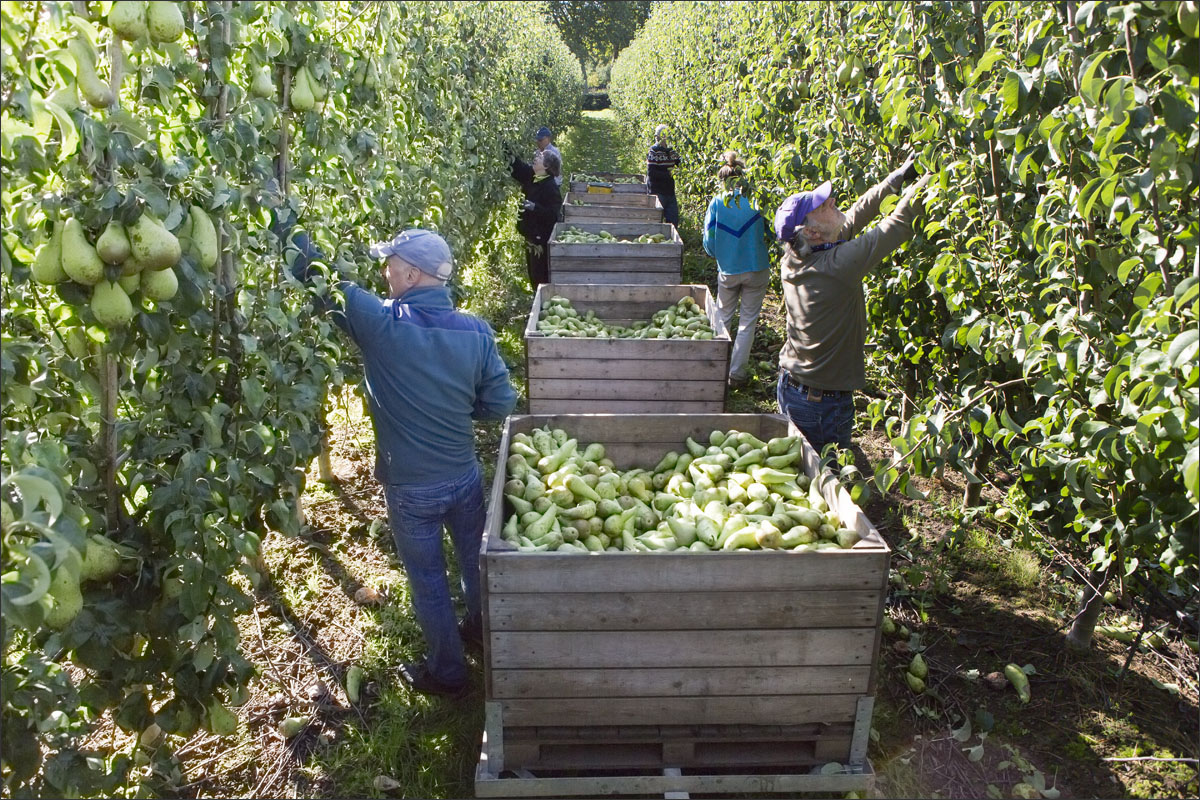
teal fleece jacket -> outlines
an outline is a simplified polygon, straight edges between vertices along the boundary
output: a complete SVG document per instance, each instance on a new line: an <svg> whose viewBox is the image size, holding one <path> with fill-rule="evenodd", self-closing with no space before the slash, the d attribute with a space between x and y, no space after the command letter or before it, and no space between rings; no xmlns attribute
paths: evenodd
<svg viewBox="0 0 1200 800"><path fill-rule="evenodd" d="M765 220L748 199L739 193L726 193L713 198L708 207L704 224L703 245L706 252L717 260L720 271L725 274L734 274L769 269L769 263L766 245L764 240Z"/></svg>

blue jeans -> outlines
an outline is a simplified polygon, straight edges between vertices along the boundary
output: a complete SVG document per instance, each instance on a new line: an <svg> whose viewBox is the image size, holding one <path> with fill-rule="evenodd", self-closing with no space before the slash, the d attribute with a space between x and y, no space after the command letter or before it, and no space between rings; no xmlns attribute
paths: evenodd
<svg viewBox="0 0 1200 800"><path fill-rule="evenodd" d="M819 399L810 399L810 389L796 382L785 372L781 371L777 388L777 399L781 413L787 415L819 454L827 443L836 442L840 448L850 449L854 418L853 391L834 392L822 391Z"/></svg>
<svg viewBox="0 0 1200 800"><path fill-rule="evenodd" d="M388 484L385 491L390 524L397 551L408 576L413 608L428 647L426 666L434 677L448 685L459 685L467 680L467 669L450 592L443 549L443 524L448 528L461 574L462 588L469 620L481 620L479 553L485 518L482 473L477 463L457 478L424 484Z"/></svg>
<svg viewBox="0 0 1200 800"><path fill-rule="evenodd" d="M664 216L664 222L674 225L678 228L679 218L678 205L675 192L656 194L663 208Z"/></svg>

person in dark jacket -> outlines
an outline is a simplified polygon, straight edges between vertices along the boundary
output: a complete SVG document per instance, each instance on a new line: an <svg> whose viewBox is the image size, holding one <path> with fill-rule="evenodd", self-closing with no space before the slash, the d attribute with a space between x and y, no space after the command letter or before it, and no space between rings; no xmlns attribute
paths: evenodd
<svg viewBox="0 0 1200 800"><path fill-rule="evenodd" d="M388 290L385 297L345 280L333 282L345 302L336 304L329 284L316 303L362 350L367 396L376 437L376 477L383 486L392 536L409 581L411 603L429 651L422 662L400 664L400 675L415 692L460 698L470 689L463 644L481 644L482 620L479 557L485 514L482 470L475 450L473 420L502 419L513 411L517 396L489 325L484 320L455 310L447 282L453 273L452 253L442 237L428 230L410 229L370 247L370 256L382 260L382 274ZM295 218L270 184L265 197L273 211L272 229L283 242L294 278L310 285L324 256L304 232L293 232ZM467 616L457 622L448 582L443 544L443 525L448 530L460 571Z"/></svg>
<svg viewBox="0 0 1200 800"><path fill-rule="evenodd" d="M540 283L549 283L548 245L554 226L560 219L563 202L561 192L554 179L561 173L561 161L558 155L548 149L536 152L532 164L526 164L514 156L511 164L512 176L520 183L525 196L517 228L527 241L527 267L531 288L535 290Z"/></svg>
<svg viewBox="0 0 1200 800"><path fill-rule="evenodd" d="M664 211L664 221L678 227L678 207L675 191L675 184L671 168L680 165L681 160L677 152L667 144L667 125L658 125L655 130L656 143L649 149L647 160L647 185L649 193L658 196Z"/></svg>

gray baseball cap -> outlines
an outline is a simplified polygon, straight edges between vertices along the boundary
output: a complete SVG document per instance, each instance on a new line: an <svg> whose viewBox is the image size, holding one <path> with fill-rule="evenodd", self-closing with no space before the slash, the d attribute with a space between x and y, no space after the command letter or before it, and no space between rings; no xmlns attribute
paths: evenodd
<svg viewBox="0 0 1200 800"><path fill-rule="evenodd" d="M443 281L448 281L453 273L453 259L449 246L441 236L425 229L414 228L403 231L390 240L370 245L369 253L374 258L385 258L395 255L424 272Z"/></svg>

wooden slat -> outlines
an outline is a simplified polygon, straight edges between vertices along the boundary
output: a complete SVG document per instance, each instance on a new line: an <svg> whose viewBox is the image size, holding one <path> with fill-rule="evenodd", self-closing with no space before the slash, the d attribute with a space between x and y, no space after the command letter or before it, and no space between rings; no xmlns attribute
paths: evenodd
<svg viewBox="0 0 1200 800"><path fill-rule="evenodd" d="M504 729L505 743L553 743L577 741L598 743L647 741L652 742L677 741L706 742L751 741L787 741L818 740L829 736L850 737L854 730L853 722L835 724L815 723L796 725L688 725L605 726L599 725L567 726L509 726Z"/></svg>
<svg viewBox="0 0 1200 800"><path fill-rule="evenodd" d="M659 724L800 724L812 722L846 722L853 718L857 695L828 694L821 696L743 696L688 698L656 697L624 698L599 698L509 699L500 701L505 725L534 725L565 724L569 721L626 725Z"/></svg>
<svg viewBox="0 0 1200 800"><path fill-rule="evenodd" d="M540 310L541 304L549 297L560 295L569 299L577 308L588 309L592 303L612 302L617 303L643 303L655 305L657 309L674 303L686 296L691 296L702 308L708 305L711 294L707 286L699 284L679 284L667 287L621 286L585 286L573 285L561 287L553 283L539 285L539 289L544 289L542 300L534 307Z"/></svg>
<svg viewBox="0 0 1200 800"><path fill-rule="evenodd" d="M598 222L602 223L619 222L642 222L651 224L663 222L663 212L657 209L626 206L603 206L571 205L563 205L563 220L569 224Z"/></svg>
<svg viewBox="0 0 1200 800"><path fill-rule="evenodd" d="M628 272L624 271L606 272L560 270L557 274L551 266L552 277L560 283L597 284L618 284L669 285L678 284L681 279L681 271L677 269L673 271L642 271Z"/></svg>
<svg viewBox="0 0 1200 800"><path fill-rule="evenodd" d="M626 775L597 774L579 777L550 776L544 777L501 777L487 769L482 760L475 781L475 797L505 797L514 798L623 795L632 796L702 793L727 794L746 794L757 797L773 794L795 797L804 792L825 797L854 791L871 793L874 785L874 773L826 775L801 773L794 770L783 774L765 774L758 770L750 774Z"/></svg>
<svg viewBox="0 0 1200 800"><path fill-rule="evenodd" d="M851 591L827 590L806 592L794 591L728 593L716 591L577 593L556 594L550 603L540 592L525 594L498 593L493 596L490 610L492 631L655 630L777 628L785 629L875 627L883 595L879 589Z"/></svg>
<svg viewBox="0 0 1200 800"><path fill-rule="evenodd" d="M650 358L538 358L529 360L528 375L529 379L602 377L611 380L645 378L649 373L661 380L677 380L712 375L724 383L727 367L727 360L712 358L692 360L670 358L664 360L660 355Z"/></svg>
<svg viewBox="0 0 1200 800"><path fill-rule="evenodd" d="M727 362L731 344L728 338L705 340L675 339L654 340L577 338L533 336L526 339L530 360L565 359L583 359L596 360L608 358L678 360L696 361L708 359L723 359Z"/></svg>
<svg viewBox="0 0 1200 800"><path fill-rule="evenodd" d="M870 665L873 631L868 629L808 629L804 630L677 631L521 632L492 631L490 638L491 662L494 669L652 668L853 665ZM580 555L580 561L591 560Z"/></svg>
<svg viewBox="0 0 1200 800"><path fill-rule="evenodd" d="M660 591L875 590L888 563L888 551L850 550L713 553L596 553L591 555L546 553L488 553L488 590L494 593L517 592L619 592L644 591L648 586Z"/></svg>
<svg viewBox="0 0 1200 800"><path fill-rule="evenodd" d="M497 669L493 671L493 698L547 698L690 697L748 695L752 696L850 694L864 694L867 688L870 666L851 667L719 668L606 669L536 670Z"/></svg>
<svg viewBox="0 0 1200 800"><path fill-rule="evenodd" d="M595 380L581 379L530 379L528 395L530 399L550 399L555 398L601 400L640 400L671 401L685 399L692 401L704 401L723 400L726 390L724 375L706 380L681 380L671 381L654 379L652 367L647 369L643 379L604 379L599 372L594 372Z"/></svg>
<svg viewBox="0 0 1200 800"><path fill-rule="evenodd" d="M512 433L528 433L540 427L562 428L581 441L597 441L602 443L671 442L681 446L687 437L702 437L706 444L711 431L734 429L750 433L763 440L788 434L789 423L786 417L774 414L714 414L708 415L664 414L614 418L610 415L586 415L553 414L549 415L516 415L508 417L507 424Z"/></svg>
<svg viewBox="0 0 1200 800"><path fill-rule="evenodd" d="M588 400L553 398L530 398L529 403L530 413L582 413L629 414L654 413L672 411L695 413L719 413L724 410L724 398L707 401L639 400ZM658 461L657 457L648 462L649 467Z"/></svg>
<svg viewBox="0 0 1200 800"><path fill-rule="evenodd" d="M573 226L585 232L592 233L606 232L616 237L634 237L646 234L663 234L669 242L682 243L675 226L669 223L616 223L611 225L595 223L588 223ZM560 222L554 226L551 244L556 244L553 240L568 226Z"/></svg>
<svg viewBox="0 0 1200 800"><path fill-rule="evenodd" d="M584 254L565 252L557 255L552 252L549 264L552 281L556 270L560 275L583 271L603 274L617 272L669 272L681 270L681 262L679 256L669 253L623 251L610 253ZM639 245L639 247L654 247L654 245Z"/></svg>
<svg viewBox="0 0 1200 800"><path fill-rule="evenodd" d="M564 208L569 207L618 206L662 210L661 202L657 196L648 194L632 194L619 195L615 193L611 194L582 192L577 193L570 190L564 198ZM582 202L583 206L571 206L574 201Z"/></svg>

